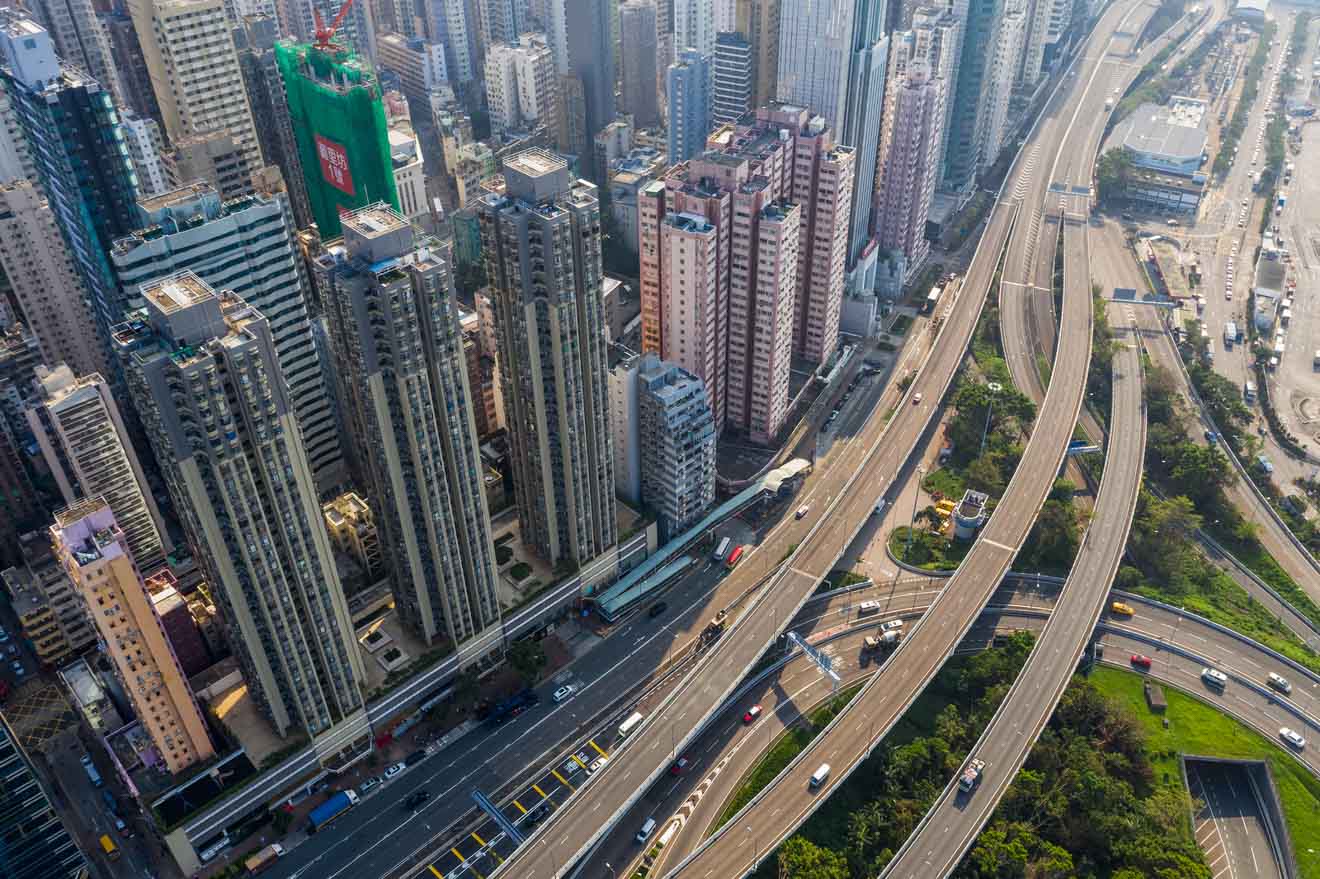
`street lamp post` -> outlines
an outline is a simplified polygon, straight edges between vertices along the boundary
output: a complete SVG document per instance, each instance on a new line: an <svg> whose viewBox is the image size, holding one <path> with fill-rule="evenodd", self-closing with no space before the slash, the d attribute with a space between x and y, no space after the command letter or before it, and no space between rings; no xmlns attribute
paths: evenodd
<svg viewBox="0 0 1320 879"><path fill-rule="evenodd" d="M918 479L914 493L914 497L912 510L904 557L904 561L909 561L913 535L915 528L915 516L920 496L921 486L921 481L924 476L925 470L922 466L917 468Z"/></svg>
<svg viewBox="0 0 1320 879"><path fill-rule="evenodd" d="M615 869L609 862L605 862L605 867L610 870L613 879L617 879L617 873Z"/></svg>

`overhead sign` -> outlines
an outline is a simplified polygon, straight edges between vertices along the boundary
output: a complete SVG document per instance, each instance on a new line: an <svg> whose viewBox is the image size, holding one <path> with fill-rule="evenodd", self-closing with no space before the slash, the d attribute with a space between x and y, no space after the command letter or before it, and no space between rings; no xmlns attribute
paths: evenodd
<svg viewBox="0 0 1320 879"><path fill-rule="evenodd" d="M328 183L349 196L356 196L346 151L343 146L316 133L315 141L323 179Z"/></svg>

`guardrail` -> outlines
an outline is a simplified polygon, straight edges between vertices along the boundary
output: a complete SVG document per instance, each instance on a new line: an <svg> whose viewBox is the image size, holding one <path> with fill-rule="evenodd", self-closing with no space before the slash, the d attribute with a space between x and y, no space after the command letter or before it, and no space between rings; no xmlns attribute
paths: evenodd
<svg viewBox="0 0 1320 879"><path fill-rule="evenodd" d="M1220 444L1240 477L1247 485L1259 504L1265 508L1276 527L1282 531L1304 561L1308 563L1315 572L1320 576L1320 564L1295 535L1256 485L1228 441ZM1202 421L1214 431L1222 435L1197 390L1183 361L1176 342L1169 331L1168 327L1161 322L1165 336L1172 347L1174 358L1187 385L1190 395L1200 410Z"/></svg>

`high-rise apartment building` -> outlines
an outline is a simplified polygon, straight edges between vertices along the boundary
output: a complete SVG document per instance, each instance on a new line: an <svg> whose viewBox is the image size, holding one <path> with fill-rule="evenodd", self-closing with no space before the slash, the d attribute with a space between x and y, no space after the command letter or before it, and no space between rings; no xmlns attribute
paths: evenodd
<svg viewBox="0 0 1320 879"><path fill-rule="evenodd" d="M327 25L334 21L345 4L345 0L274 0L273 4L281 34L298 42L312 42L316 36L316 14ZM343 44L351 47L359 55L370 60L374 66L376 59L376 27L373 11L377 4L362 2L354 2L336 30L336 37ZM411 25L411 16L406 16L401 25Z"/></svg>
<svg viewBox="0 0 1320 879"><path fill-rule="evenodd" d="M145 118L130 110L124 110L121 114L122 129L139 183L138 189L140 197L150 197L161 194L167 189L166 168L162 158L165 151L164 143L160 128L154 119Z"/></svg>
<svg viewBox="0 0 1320 879"><path fill-rule="evenodd" d="M675 63L670 65L667 71L668 118L668 155L671 162L683 162L703 150L710 127L710 82L709 57L691 49L682 49Z"/></svg>
<svg viewBox="0 0 1320 879"><path fill-rule="evenodd" d="M693 49L708 59L713 56L716 36L718 29L716 23L716 5L728 6L727 0L721 0L717 5L717 0L673 0L674 30L674 47L675 57L679 57L684 50Z"/></svg>
<svg viewBox="0 0 1320 879"><path fill-rule="evenodd" d="M302 229L314 223L307 192L307 184L293 129L288 98L277 62L274 47L279 37L276 19L269 16L245 16L240 29L235 30L236 47L261 151L268 165L279 168L288 190L296 228Z"/></svg>
<svg viewBox="0 0 1320 879"><path fill-rule="evenodd" d="M67 362L80 372L93 372L107 369L106 349L97 334L97 328L82 279L51 206L38 188L26 181L0 185L0 262L24 322L36 336L45 363Z"/></svg>
<svg viewBox="0 0 1320 879"><path fill-rule="evenodd" d="M353 447L352 460L357 482L366 486L392 573L393 594L401 617L430 643L442 637L456 647L498 622L497 574L473 406L450 259L438 241L418 234L400 215L383 206L372 206L344 216L342 242L330 242L312 263L329 327L340 386L341 414Z"/></svg>
<svg viewBox="0 0 1320 879"><path fill-rule="evenodd" d="M990 77L986 83L983 96L985 121L981 158L983 167L993 164L997 159L1004 145L1007 134L1008 112L1011 95L1019 73L1026 34L1026 16L1019 5L1010 5L999 20L992 52Z"/></svg>
<svg viewBox="0 0 1320 879"><path fill-rule="evenodd" d="M38 368L41 398L26 410L27 419L42 455L67 506L85 498L100 498L108 504L124 533L127 547L140 570L149 572L165 562L166 555L174 548L108 383L98 373L79 377L62 363L54 369Z"/></svg>
<svg viewBox="0 0 1320 879"><path fill-rule="evenodd" d="M783 0L781 12L781 41L779 49L778 99L807 107L822 115L834 130L839 143L856 150L855 175L850 208L851 224L846 259L850 269L870 239L868 225L885 91L888 45L885 33L885 0L830 0L822 5L818 0Z"/></svg>
<svg viewBox="0 0 1320 879"><path fill-rule="evenodd" d="M1004 0L970 0L964 17L957 77L953 92L945 145L945 185L964 192L974 184L976 174L988 159L983 154L989 107L994 91L994 61L999 21L1006 12Z"/></svg>
<svg viewBox="0 0 1320 879"><path fill-rule="evenodd" d="M724 32L717 35L713 66L713 80L711 102L711 125L731 124L739 119L750 110L752 105L754 51L752 46L739 32Z"/></svg>
<svg viewBox="0 0 1320 879"><path fill-rule="evenodd" d="M480 23L481 42L486 52L493 46L500 43L515 44L526 29L527 5L526 0L476 0L476 9Z"/></svg>
<svg viewBox="0 0 1320 879"><path fill-rule="evenodd" d="M1055 61L1059 44L1070 24L1074 4L1065 0L1034 0L1026 5L1027 26L1018 78L1018 84L1029 89L1038 84L1045 69Z"/></svg>
<svg viewBox="0 0 1320 879"><path fill-rule="evenodd" d="M922 265L929 251L925 228L939 173L939 153L944 115L945 80L932 76L924 60L909 63L903 77L891 83L882 134L875 190L874 213L875 236L881 249L903 251L908 272L914 274Z"/></svg>
<svg viewBox="0 0 1320 879"><path fill-rule="evenodd" d="M663 362L654 354L644 355L638 369L638 432L640 451L641 498L643 506L658 516L662 540L669 540L699 522L715 499L716 455L716 430L704 384L681 367Z"/></svg>
<svg viewBox="0 0 1320 879"><path fill-rule="evenodd" d="M600 294L602 279L600 218L595 186L572 178L564 158L535 149L506 159L504 166L505 192L486 194L479 202L483 252L495 307L503 401L512 454L512 470L523 541L549 561L581 564L601 555L617 543L608 403L605 315Z"/></svg>
<svg viewBox="0 0 1320 879"><path fill-rule="evenodd" d="M154 93L141 44L131 17L125 10L118 8L102 14L101 19L109 40L111 55L117 67L124 99L123 108L132 110L142 117L161 122L160 108Z"/></svg>
<svg viewBox="0 0 1320 879"><path fill-rule="evenodd" d="M131 321L114 328L114 343L124 362L129 388L191 545L222 609L249 691L281 737L302 732L317 738L337 725L340 734L321 739L334 750L370 736L360 687L364 671L316 494L313 476L268 322L258 310L228 292L216 292L196 275L187 272L148 284L142 291L146 308Z"/></svg>
<svg viewBox="0 0 1320 879"><path fill-rule="evenodd" d="M944 100L943 120L940 126L940 141L937 147L938 167L937 178L940 183L944 183L946 168L946 153L961 55L961 41L966 13L966 0L958 0L948 6L921 7L912 11L910 29L891 34L889 82L905 80L907 66L914 61L923 61L932 77L943 80Z"/></svg>
<svg viewBox="0 0 1320 879"><path fill-rule="evenodd" d="M109 37L92 0L31 0L26 6L35 21L49 32L54 42L56 53L64 64L74 67L93 79L109 92L117 106L126 106L119 76L122 60L112 54Z"/></svg>
<svg viewBox="0 0 1320 879"><path fill-rule="evenodd" d="M444 47L445 66L451 81L464 88L480 74L482 61L480 50L480 23L470 0L421 0L415 6L423 25L423 34L412 36L423 36L427 43Z"/></svg>
<svg viewBox="0 0 1320 879"><path fill-rule="evenodd" d="M580 78L582 85L584 142L589 145L597 133L615 118L615 93L616 73L615 42L618 7L614 0L548 0L548 38L560 76L572 73ZM565 101L565 115L575 109L570 102Z"/></svg>
<svg viewBox="0 0 1320 879"><path fill-rule="evenodd" d="M787 415L789 370L794 353L817 364L830 357L837 343L854 163L853 150L835 144L825 120L798 106L772 104L712 133L707 152L676 168L638 193L642 349L678 365L705 382L717 428L728 424L760 444L776 437Z"/></svg>
<svg viewBox="0 0 1320 879"><path fill-rule="evenodd" d="M109 327L123 318L114 309L114 286L104 254L111 242L129 230L138 182L110 94L74 68L62 68L47 33L28 19L12 19L0 25L0 52L5 60L0 77L28 147L33 170L50 206L90 300L102 345L109 336Z"/></svg>
<svg viewBox="0 0 1320 879"><path fill-rule="evenodd" d="M378 83L372 67L335 43L324 49L316 45L280 41L274 48L289 104L290 118L313 218L324 240L340 235L339 214L380 201L400 208L393 177L388 138L388 125Z"/></svg>
<svg viewBox="0 0 1320 879"><path fill-rule="evenodd" d="M752 48L751 57L752 106L761 106L777 98L780 33L781 0L733 0L734 10L734 31L742 35Z"/></svg>
<svg viewBox="0 0 1320 879"><path fill-rule="evenodd" d="M8 805L0 815L0 834L6 841L6 874L9 879L76 879L87 875L88 866L76 842L64 826L19 739L4 716L0 714L0 800Z"/></svg>
<svg viewBox="0 0 1320 879"><path fill-rule="evenodd" d="M656 7L653 0L627 0L619 6L621 103L623 111L632 115L634 128L647 128L657 126L660 120L658 101L658 72Z"/></svg>
<svg viewBox="0 0 1320 879"><path fill-rule="evenodd" d="M239 200L224 201L216 189L205 183L198 183L138 202L136 231L116 242L110 255L125 315L145 305L141 286L188 270L216 289L228 290L265 314L319 493L325 493L344 479L343 461L331 397L321 371L309 322L310 287L295 245L295 231L287 194L279 188L265 188Z"/></svg>
<svg viewBox="0 0 1320 879"><path fill-rule="evenodd" d="M210 182L222 188L225 197L234 197L251 191L249 175L262 166L261 154L231 32L232 25L226 13L225 0L127 0L137 33L169 142L175 150L222 133L233 139L228 152L238 169Z"/></svg>
<svg viewBox="0 0 1320 879"><path fill-rule="evenodd" d="M57 513L50 530L55 551L69 577L81 595L142 728L146 731L166 770L174 775L215 755L203 718L153 605L126 536L105 498L89 497Z"/></svg>
<svg viewBox="0 0 1320 879"><path fill-rule="evenodd" d="M492 134L499 135L514 129L533 128L539 125L556 126L559 109L558 92L558 76L551 51L542 34L525 34L518 45L493 44L486 54L485 76Z"/></svg>

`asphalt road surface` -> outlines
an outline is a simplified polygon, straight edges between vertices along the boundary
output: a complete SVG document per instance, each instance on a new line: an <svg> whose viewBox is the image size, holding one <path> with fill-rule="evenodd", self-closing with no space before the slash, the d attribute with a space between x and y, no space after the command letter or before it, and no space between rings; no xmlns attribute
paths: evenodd
<svg viewBox="0 0 1320 879"><path fill-rule="evenodd" d="M892 727L941 666L983 608L1022 544L1063 460L1081 406L1090 351L1092 310L1086 247L1085 216L1071 213L1065 202L1064 235L1065 284L1057 360L1036 424L1018 467L996 511L929 614L913 630L890 661L834 723L735 819L738 832L720 832L677 870L686 876L744 875L796 827ZM1085 107L1100 108L1108 95L1108 78L1102 78L1104 55L1095 50L1109 45L1110 37L1125 26L1137 8L1148 14L1147 4L1119 3L1108 7L1073 66L1077 75L1065 77L1047 108L1041 126L1016 160L1004 195L1015 193L1023 175L1030 175L1034 144L1041 144L1041 154L1074 153L1095 140L1095 112L1084 113ZM986 249L984 240L968 275L998 262L998 248ZM834 772L820 788L809 789L806 782L820 764L829 762ZM989 284L972 284L970 276L963 295L982 296ZM747 838L757 839L758 845L748 846ZM759 807L773 802L773 809Z"/></svg>
<svg viewBox="0 0 1320 879"><path fill-rule="evenodd" d="M1192 795L1204 804L1194 817L1194 830L1197 841L1205 854L1213 879L1284 879L1285 875L1276 857L1257 791L1246 769L1240 765L1188 760L1187 765L1188 788Z"/></svg>

